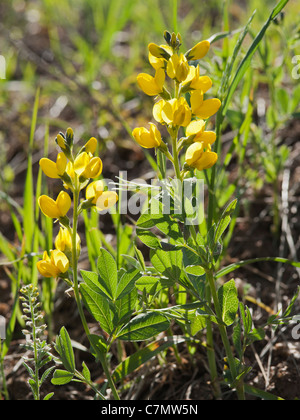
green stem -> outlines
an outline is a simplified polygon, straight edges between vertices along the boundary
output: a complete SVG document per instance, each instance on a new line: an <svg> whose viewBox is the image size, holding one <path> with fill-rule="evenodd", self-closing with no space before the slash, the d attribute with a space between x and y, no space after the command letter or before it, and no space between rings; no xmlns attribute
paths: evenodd
<svg viewBox="0 0 300 420"><path fill-rule="evenodd" d="M179 161L179 157L177 144L178 136L178 129L174 129L170 134L171 134L172 142L173 160L173 164L176 176L177 179L181 181L182 179L182 178Z"/></svg>
<svg viewBox="0 0 300 420"><path fill-rule="evenodd" d="M237 377L238 373L236 368L234 356L231 347L226 328L223 324L218 324L219 329L226 354L229 366L231 372L231 376L235 379ZM216 313L218 319L222 319L222 312L217 293L214 276L213 274L213 270L207 270L206 275L207 273L207 278L210 288L211 293L213 300ZM239 400L245 400L244 387L242 381L237 384L237 391Z"/></svg>
<svg viewBox="0 0 300 420"><path fill-rule="evenodd" d="M218 399L222 396L221 392L220 385L218 381L218 377L216 360L213 335L213 329L212 322L208 317L206 324L207 333L206 331L207 349L207 354L208 360L211 379L212 386L215 398ZM206 289L206 296L207 302L211 302L211 292L209 286Z"/></svg>
<svg viewBox="0 0 300 420"><path fill-rule="evenodd" d="M88 338L90 337L90 333L88 325L85 317L81 300L80 296L78 278L78 265L77 248L76 244L77 240L78 214L79 197L79 193L78 180L76 175L75 178L75 182L73 203L74 207L73 212L73 220L72 243L72 260L73 282L73 287L75 298L83 327ZM112 378L110 372L105 355L102 355L93 345L89 339L92 348L97 355L101 363L114 397L116 400L120 400L118 393Z"/></svg>

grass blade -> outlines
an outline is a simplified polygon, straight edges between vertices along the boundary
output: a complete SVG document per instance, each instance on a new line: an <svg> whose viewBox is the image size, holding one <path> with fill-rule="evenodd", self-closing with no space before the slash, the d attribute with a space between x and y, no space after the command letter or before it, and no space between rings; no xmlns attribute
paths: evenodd
<svg viewBox="0 0 300 420"><path fill-rule="evenodd" d="M248 51L246 55L242 61L238 69L231 85L228 92L227 96L223 105L223 116L225 116L229 106L230 102L235 91L240 82L244 76L251 63L251 61L261 42L268 28L272 22L281 11L285 7L289 0L281 0L278 4L273 10L268 19L257 36L254 40Z"/></svg>

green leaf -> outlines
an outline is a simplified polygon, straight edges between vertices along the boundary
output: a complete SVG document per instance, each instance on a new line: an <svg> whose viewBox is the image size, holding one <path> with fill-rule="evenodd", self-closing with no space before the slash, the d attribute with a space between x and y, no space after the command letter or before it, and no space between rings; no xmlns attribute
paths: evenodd
<svg viewBox="0 0 300 420"><path fill-rule="evenodd" d="M200 315L199 315L196 310L193 316L192 316L190 328L191 335L194 336L200 331L207 327L207 317Z"/></svg>
<svg viewBox="0 0 300 420"><path fill-rule="evenodd" d="M47 401L51 399L54 395L53 391L52 393L47 394L44 398L43 401Z"/></svg>
<svg viewBox="0 0 300 420"><path fill-rule="evenodd" d="M54 385L62 386L60 385L65 385L72 381L72 380L74 376L73 374L67 371L57 369L54 373L53 378L50 382Z"/></svg>
<svg viewBox="0 0 300 420"><path fill-rule="evenodd" d="M83 369L82 372L83 377L89 382L91 381L91 375L90 371L84 361L82 364Z"/></svg>
<svg viewBox="0 0 300 420"><path fill-rule="evenodd" d="M138 297L137 290L135 287L131 292L132 293L127 294L120 299L118 299L115 303L115 312L114 310L115 316L113 320L114 326L118 327L121 324L128 321L128 320L134 311L136 310L136 306L138 301Z"/></svg>
<svg viewBox="0 0 300 420"><path fill-rule="evenodd" d="M137 289L143 292L145 290L147 294L154 295L158 290L162 289L158 287L158 286L160 282L160 279L156 277L148 276L142 276L136 283L136 285Z"/></svg>
<svg viewBox="0 0 300 420"><path fill-rule="evenodd" d="M256 341L260 341L264 339L265 337L265 331L261 328L257 328L259 329L253 329L247 336L247 345L249 345L254 342Z"/></svg>
<svg viewBox="0 0 300 420"><path fill-rule="evenodd" d="M107 344L103 337L95 335L89 335L88 338L91 345L91 352L94 356L97 359L101 361L101 360L105 360L107 352Z"/></svg>
<svg viewBox="0 0 300 420"><path fill-rule="evenodd" d="M137 316L131 320L121 330L117 336L120 339L126 341L143 341L151 338L164 331L169 328L170 323L168 319L164 316L156 312L152 312L148 313L144 313Z"/></svg>
<svg viewBox="0 0 300 420"><path fill-rule="evenodd" d="M107 295L110 296L111 300L115 300L116 296L118 280L117 264L115 260L109 252L103 248L101 248L97 264L99 275L99 280L105 290Z"/></svg>
<svg viewBox="0 0 300 420"><path fill-rule="evenodd" d="M240 306L240 311L243 323L244 335L246 336L251 332L252 328L253 321L252 318L251 313L248 307L246 306L241 302L240 301L239 308Z"/></svg>
<svg viewBox="0 0 300 420"><path fill-rule="evenodd" d="M68 333L65 327L61 328L60 333L56 340L56 349L60 356L62 362L67 371L73 374L74 374L75 370L75 359L73 350L70 338Z"/></svg>
<svg viewBox="0 0 300 420"><path fill-rule="evenodd" d="M163 207L162 203L155 199L151 199L151 205L147 212L141 215L137 222L137 227L141 229L150 229L156 227L161 232L168 237L173 239L174 241L183 243L183 237L180 228L179 223L171 218L169 214L164 214L162 207Z"/></svg>
<svg viewBox="0 0 300 420"><path fill-rule="evenodd" d="M262 400L271 401L283 401L283 399L272 394L268 392L264 391L252 386L245 384L244 388L246 393L255 397L258 397L262 399Z"/></svg>
<svg viewBox="0 0 300 420"><path fill-rule="evenodd" d="M239 305L238 294L235 284L234 280L231 280L223 285L218 291L218 297L220 304L222 312L222 320L228 327L234 323L238 309Z"/></svg>
<svg viewBox="0 0 300 420"><path fill-rule="evenodd" d="M103 330L110 334L113 329L113 325L111 315L110 307L108 301L104 298L102 294L97 293L85 284L82 284L80 288L81 294L85 305L91 314L100 325Z"/></svg>
<svg viewBox="0 0 300 420"><path fill-rule="evenodd" d="M155 251L151 251L150 256L151 262L155 269L161 274L166 277L170 280L170 286L175 283L183 279L184 272L183 269L183 255L181 250L177 251L178 250L172 251L157 250Z"/></svg>
<svg viewBox="0 0 300 420"><path fill-rule="evenodd" d="M119 300L123 298L127 295L131 293L135 286L136 281L142 276L139 270L135 269L125 273L121 278L117 286L116 299Z"/></svg>
<svg viewBox="0 0 300 420"><path fill-rule="evenodd" d="M231 220L231 216L234 211L235 211L237 203L237 200L234 200L227 206L220 219L215 230L214 241L214 245L216 245L222 237L222 236L224 232L227 228Z"/></svg>
<svg viewBox="0 0 300 420"><path fill-rule="evenodd" d="M161 247L161 242L156 235L154 235L151 231L142 229L137 229L136 231L137 235L142 243L143 243L148 247L154 249L162 248Z"/></svg>

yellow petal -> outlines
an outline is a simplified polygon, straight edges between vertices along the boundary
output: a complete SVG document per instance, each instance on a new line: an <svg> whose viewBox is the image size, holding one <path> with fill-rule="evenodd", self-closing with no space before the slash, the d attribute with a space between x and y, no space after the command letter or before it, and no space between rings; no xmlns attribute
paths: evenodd
<svg viewBox="0 0 300 420"><path fill-rule="evenodd" d="M156 121L162 124L164 124L165 123L162 117L162 110L166 102L165 100L161 100L155 104L153 108L153 115Z"/></svg>
<svg viewBox="0 0 300 420"><path fill-rule="evenodd" d="M214 166L218 159L218 155L215 153L210 151L206 151L203 155L196 163L195 167L200 171L202 170L212 168L210 167Z"/></svg>
<svg viewBox="0 0 300 420"><path fill-rule="evenodd" d="M158 147L161 145L162 139L160 131L158 129L155 124L151 123L150 124L150 135L152 143L154 146L152 147Z"/></svg>
<svg viewBox="0 0 300 420"><path fill-rule="evenodd" d="M198 107L195 110L195 115L200 118L203 119L207 119L217 113L221 106L221 102L219 99L215 98L214 99L210 99L203 101L202 105Z"/></svg>
<svg viewBox="0 0 300 420"><path fill-rule="evenodd" d="M56 163L46 158L42 158L39 163L41 168L47 177L54 179L58 179L59 177L59 175L57 169Z"/></svg>
<svg viewBox="0 0 300 420"><path fill-rule="evenodd" d="M65 254L61 251L57 250L53 250L51 253L51 260L52 264L56 267L60 274L61 273L65 273L69 268L69 261Z"/></svg>
<svg viewBox="0 0 300 420"><path fill-rule="evenodd" d="M143 92L149 96L154 96L158 95L161 91L159 90L154 78L147 74L143 73L139 75L138 74L137 81L139 86Z"/></svg>
<svg viewBox="0 0 300 420"><path fill-rule="evenodd" d="M56 139L57 141L57 143L62 150L65 150L66 148L65 140L63 136L60 134L58 134Z"/></svg>
<svg viewBox="0 0 300 420"><path fill-rule="evenodd" d="M101 175L103 167L103 165L102 160L98 157L96 157L91 159L84 172L85 173L81 174L87 178L95 178Z"/></svg>
<svg viewBox="0 0 300 420"><path fill-rule="evenodd" d="M203 92L201 91L196 90L191 93L191 99L190 97L192 112L197 115L197 110L202 106L203 102Z"/></svg>
<svg viewBox="0 0 300 420"><path fill-rule="evenodd" d="M158 93L161 93L163 91L163 87L165 82L165 71L161 68L157 70L156 69L155 79L155 83L157 84L159 91Z"/></svg>
<svg viewBox="0 0 300 420"><path fill-rule="evenodd" d="M67 159L64 153L62 152L58 154L56 163L57 173L61 176L65 173L67 165Z"/></svg>
<svg viewBox="0 0 300 420"><path fill-rule="evenodd" d="M167 101L165 102L163 107L162 110L161 114L163 121L167 124L171 124L173 121L174 116L174 112L175 104L177 100L175 99L171 99L173 100Z"/></svg>
<svg viewBox="0 0 300 420"><path fill-rule="evenodd" d="M203 147L202 143L195 143L188 147L186 154L185 160L188 165L192 167L195 167L196 162L202 157L203 153Z"/></svg>
<svg viewBox="0 0 300 420"><path fill-rule="evenodd" d="M55 219L60 217L60 213L55 201L53 200L49 197L45 195L41 195L38 200L39 206L44 215L45 215L51 218L55 218Z"/></svg>
<svg viewBox="0 0 300 420"><path fill-rule="evenodd" d="M48 278L57 277L58 273L56 268L50 263L52 262L42 261L44 260L37 262L37 266L38 270L43 277Z"/></svg>
<svg viewBox="0 0 300 420"><path fill-rule="evenodd" d="M90 161L90 158L86 152L84 152L77 156L74 163L74 170L77 175L80 176L85 170Z"/></svg>
<svg viewBox="0 0 300 420"><path fill-rule="evenodd" d="M194 78L196 79L192 80L190 87L191 89L200 90L204 93L205 93L211 88L213 84L211 79L207 76L201 76L203 77Z"/></svg>
<svg viewBox="0 0 300 420"><path fill-rule="evenodd" d="M87 186L86 193L86 199L88 200L93 199L93 202L95 205L98 198L103 192L104 189L103 182L99 180L100 181L95 181L91 183Z"/></svg>
<svg viewBox="0 0 300 420"><path fill-rule="evenodd" d="M98 145L97 139L94 137L93 137L86 143L85 147L85 151L88 153L94 154L97 148L97 143Z"/></svg>
<svg viewBox="0 0 300 420"><path fill-rule="evenodd" d="M186 134L187 136L196 135L200 133L202 134L205 129L205 121L201 120L194 120L196 121L192 121L187 127L186 130Z"/></svg>
<svg viewBox="0 0 300 420"><path fill-rule="evenodd" d="M190 50L187 54L187 58L189 61L192 60L197 60L201 59L205 56L206 56L210 48L210 42L208 41L201 41Z"/></svg>
<svg viewBox="0 0 300 420"><path fill-rule="evenodd" d="M58 196L56 201L56 205L59 212L59 217L64 217L68 212L71 206L71 199L69 195L66 192L62 191L61 191Z"/></svg>
<svg viewBox="0 0 300 420"><path fill-rule="evenodd" d="M204 132L195 138L194 141L198 141L203 143L205 149L206 148L210 145L214 144L216 140L216 133L211 131L204 131Z"/></svg>
<svg viewBox="0 0 300 420"><path fill-rule="evenodd" d="M107 210L114 206L118 201L118 194L112 191L106 191L97 199L96 206L96 207L98 211L102 211Z"/></svg>

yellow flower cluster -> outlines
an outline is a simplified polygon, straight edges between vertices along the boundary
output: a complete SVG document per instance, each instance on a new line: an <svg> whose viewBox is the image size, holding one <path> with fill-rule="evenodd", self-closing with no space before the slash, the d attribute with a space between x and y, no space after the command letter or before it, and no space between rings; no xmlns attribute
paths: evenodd
<svg viewBox="0 0 300 420"><path fill-rule="evenodd" d="M86 187L86 198L80 205L81 210L96 206L99 211L112 207L118 200L118 196L115 192L105 191L102 181L97 180L89 184L90 179L98 178L102 174L103 165L100 157L94 157L97 147L97 141L93 136L75 156L74 154L73 142L74 134L70 127L65 134L59 133L55 141L62 151L57 155L56 163L46 158L40 159L40 166L45 174L49 177L55 179L61 179L65 188L78 197L81 190ZM70 196L66 191L61 191L55 201L47 195L43 195L38 198L38 203L41 210L44 215L50 218L59 220L61 227L59 232L55 240L55 249L50 251L50 255L45 251L42 260L37 263L37 267L42 276L47 277L54 277L63 276L72 265L73 231L70 225L67 215L72 205L72 201ZM76 256L79 257L80 251L80 237L76 232Z"/></svg>
<svg viewBox="0 0 300 420"><path fill-rule="evenodd" d="M187 149L185 162L187 167L201 170L211 168L217 161L218 157L216 153L212 152L211 146L216 141L216 134L210 131L205 131L206 125L205 121L217 113L221 105L220 99L206 99L205 95L212 86L212 80L207 76L200 76L200 66L189 65L190 60L201 60L208 52L211 44L207 41L202 41L184 54L179 53L181 42L181 36L165 32L165 38L168 45L157 45L153 43L149 44L149 62L155 70L155 77L144 73L138 75L137 80L139 86L146 95L160 97L153 107L153 117L159 123L166 126L172 137L182 126L185 130L185 135L193 144ZM161 133L155 124L150 123L150 130L143 127L134 129L132 134L137 143L145 148L158 148L164 152L167 148L162 139ZM174 81L174 93L172 96L166 86L166 77Z"/></svg>

